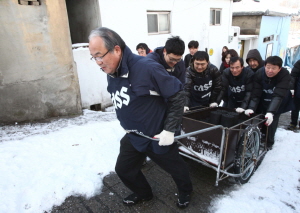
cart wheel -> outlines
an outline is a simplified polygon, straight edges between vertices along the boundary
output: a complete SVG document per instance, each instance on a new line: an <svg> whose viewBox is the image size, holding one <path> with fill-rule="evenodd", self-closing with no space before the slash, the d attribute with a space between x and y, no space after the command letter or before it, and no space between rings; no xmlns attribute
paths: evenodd
<svg viewBox="0 0 300 213"><path fill-rule="evenodd" d="M245 170L250 166L250 167L246 172L246 173L239 177L234 178L236 181L242 184L247 183L251 176L255 170L257 163L257 157L259 156L260 140L260 132L257 126L255 127L248 126L245 130L247 131L242 135L242 136L238 144L235 161L234 170L236 174L242 174L244 170ZM253 162L255 163L252 166L249 165ZM246 140L245 142L243 141Z"/></svg>

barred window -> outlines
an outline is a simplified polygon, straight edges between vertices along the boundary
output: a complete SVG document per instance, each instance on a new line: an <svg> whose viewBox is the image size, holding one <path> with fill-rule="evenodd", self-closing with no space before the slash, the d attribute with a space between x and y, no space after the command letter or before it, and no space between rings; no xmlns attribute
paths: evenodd
<svg viewBox="0 0 300 213"><path fill-rule="evenodd" d="M221 25L221 9L219 9L211 8L210 11L210 25Z"/></svg>
<svg viewBox="0 0 300 213"><path fill-rule="evenodd" d="M170 33L170 11L149 11L147 12L148 30L148 34L161 34Z"/></svg>

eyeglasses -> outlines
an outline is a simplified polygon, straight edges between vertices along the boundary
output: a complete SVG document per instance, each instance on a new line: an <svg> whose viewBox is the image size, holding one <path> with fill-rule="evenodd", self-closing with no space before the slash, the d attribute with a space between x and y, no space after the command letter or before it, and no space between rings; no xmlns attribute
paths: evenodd
<svg viewBox="0 0 300 213"><path fill-rule="evenodd" d="M99 61L97 62L102 62L104 57L105 57L110 50L108 50L103 56L99 57L93 57L93 55L90 59L90 60Z"/></svg>
<svg viewBox="0 0 300 213"><path fill-rule="evenodd" d="M168 57L170 62L178 63L179 62L183 59L182 58L178 59L170 58L168 54L166 54Z"/></svg>

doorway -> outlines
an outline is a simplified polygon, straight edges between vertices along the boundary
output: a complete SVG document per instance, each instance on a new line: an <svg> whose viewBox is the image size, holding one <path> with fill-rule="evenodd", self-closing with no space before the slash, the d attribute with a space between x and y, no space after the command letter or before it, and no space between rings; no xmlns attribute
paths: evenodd
<svg viewBox="0 0 300 213"><path fill-rule="evenodd" d="M88 37L91 31L92 30L98 27L101 27L101 20L99 4L98 0L66 0L66 5L68 14L69 24L70 31L72 44L79 43L88 43Z"/></svg>

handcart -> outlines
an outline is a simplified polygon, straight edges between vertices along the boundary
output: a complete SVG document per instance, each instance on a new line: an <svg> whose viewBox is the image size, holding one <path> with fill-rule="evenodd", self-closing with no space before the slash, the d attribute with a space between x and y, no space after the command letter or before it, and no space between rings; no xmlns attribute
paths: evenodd
<svg viewBox="0 0 300 213"><path fill-rule="evenodd" d="M236 181L242 184L247 183L250 178L257 167L262 160L267 151L267 142L261 140L261 128L266 120L263 114L253 114L250 118L243 113L236 113L235 110L221 107L213 108L197 107L183 114L181 129L181 135L175 137L175 142L179 143L179 153L184 156L215 170L217 172L215 185L218 186L218 182L230 176L235 178ZM136 130L125 130L129 133L134 133L147 138L158 141L158 139L152 138ZM266 130L265 138L267 138L268 130Z"/></svg>
<svg viewBox="0 0 300 213"><path fill-rule="evenodd" d="M184 114L182 121L182 134L175 137L175 141L179 143L179 151L181 155L196 161L208 167L213 169L217 172L215 185L218 186L218 182L230 176L235 178L236 181L242 184L248 182L259 163L263 158L267 151L266 142L262 143L261 138L261 130L262 126L266 120L263 115L252 115L250 118L242 113L241 114L235 113L235 110L221 107L216 108L202 108L190 111Z"/></svg>

